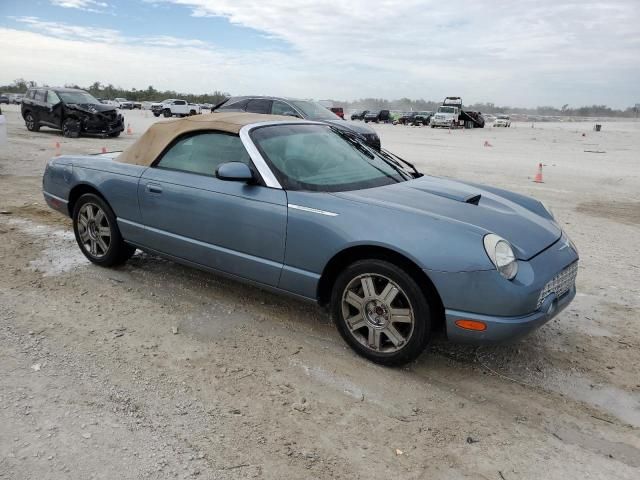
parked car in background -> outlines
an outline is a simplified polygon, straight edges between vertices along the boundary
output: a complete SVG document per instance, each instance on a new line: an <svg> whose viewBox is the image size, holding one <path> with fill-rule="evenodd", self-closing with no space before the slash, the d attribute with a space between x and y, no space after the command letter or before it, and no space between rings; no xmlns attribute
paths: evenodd
<svg viewBox="0 0 640 480"><path fill-rule="evenodd" d="M419 111L412 119L413 123L412 124L417 126L420 125L428 126L432 117L434 113L435 112L427 111Z"/></svg>
<svg viewBox="0 0 640 480"><path fill-rule="evenodd" d="M133 102L128 100L124 98L115 98L114 100L117 104L119 109L129 109L129 110L133 109Z"/></svg>
<svg viewBox="0 0 640 480"><path fill-rule="evenodd" d="M344 111L342 107L330 107L329 110L331 111L339 117L343 119L344 119Z"/></svg>
<svg viewBox="0 0 640 480"><path fill-rule="evenodd" d="M226 112L230 111L280 115L284 115L327 123L336 126L342 130L355 133L363 137L369 145L378 150L381 148L380 138L374 130L366 126L346 122L318 102L307 100L302 100L279 97L251 96L243 96L241 97L231 97L215 107L212 111Z"/></svg>
<svg viewBox="0 0 640 480"><path fill-rule="evenodd" d="M24 94L20 93L9 94L9 99L12 105L13 104L17 104L15 105L21 104Z"/></svg>
<svg viewBox="0 0 640 480"><path fill-rule="evenodd" d="M350 118L352 119L350 120L364 120L364 116L368 113L369 113L369 110L364 110L362 111L358 111L353 113Z"/></svg>
<svg viewBox="0 0 640 480"><path fill-rule="evenodd" d="M509 115L501 114L499 114L493 124L494 127L506 127L506 128L511 126L511 120Z"/></svg>
<svg viewBox="0 0 640 480"><path fill-rule="evenodd" d="M0 104L10 104L10 102L9 97L8 97L4 95L0 95Z"/></svg>
<svg viewBox="0 0 640 480"><path fill-rule="evenodd" d="M432 116L430 124L432 128L438 127L455 128L459 127L470 128L483 128L485 124L485 120L479 112L464 110L461 97L446 97L436 113Z"/></svg>
<svg viewBox="0 0 640 480"><path fill-rule="evenodd" d="M46 88L29 88L22 102L21 112L28 130L36 132L43 126L61 130L65 137L75 138L83 134L89 134L116 137L124 130L124 119L113 106L103 104L84 90L69 88Z"/></svg>
<svg viewBox="0 0 640 480"><path fill-rule="evenodd" d="M158 117L161 115L168 118L174 116L182 117L199 114L201 113L201 109L199 105L191 104L184 100L178 99L167 99L158 103L152 103L151 108L154 116Z"/></svg>
<svg viewBox="0 0 640 480"><path fill-rule="evenodd" d="M378 111L371 111L364 115L364 119L365 123L372 122L377 123L384 122L388 122L390 119L390 110L380 110Z"/></svg>
<svg viewBox="0 0 640 480"><path fill-rule="evenodd" d="M558 315L575 297L579 253L548 209L537 200L497 188L421 174L394 155L369 149L360 137L335 126L286 117L231 112L152 125L140 139L121 154L60 156L47 162L42 181L44 198L50 207L70 217L79 249L90 262L106 268L125 263L138 248L193 267L221 274L327 306L342 337L359 354L379 364L400 365L417 358L438 329L445 332L449 340L482 345L509 341L525 335Z"/></svg>
<svg viewBox="0 0 640 480"><path fill-rule="evenodd" d="M140 102L132 102L132 109L142 109L142 103Z"/></svg>

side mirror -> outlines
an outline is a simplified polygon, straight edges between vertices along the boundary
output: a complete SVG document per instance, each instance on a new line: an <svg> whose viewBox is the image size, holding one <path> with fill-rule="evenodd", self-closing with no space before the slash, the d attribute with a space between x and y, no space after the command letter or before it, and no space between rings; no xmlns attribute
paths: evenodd
<svg viewBox="0 0 640 480"><path fill-rule="evenodd" d="M216 177L221 180L230 181L250 182L254 180L254 176L250 168L245 163L239 162L229 162L219 165L216 171Z"/></svg>

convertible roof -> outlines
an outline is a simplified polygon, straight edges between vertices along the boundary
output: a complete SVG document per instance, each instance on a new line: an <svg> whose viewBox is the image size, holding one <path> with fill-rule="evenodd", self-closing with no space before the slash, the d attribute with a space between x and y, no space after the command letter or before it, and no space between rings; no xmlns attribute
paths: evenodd
<svg viewBox="0 0 640 480"><path fill-rule="evenodd" d="M157 157L178 137L188 132L204 130L214 130L236 134L246 125L255 123L273 121L304 122L294 117L258 114L239 112L228 112L189 116L184 118L157 122L152 125L136 142L125 149L122 154L117 157L116 161L144 166L150 166Z"/></svg>

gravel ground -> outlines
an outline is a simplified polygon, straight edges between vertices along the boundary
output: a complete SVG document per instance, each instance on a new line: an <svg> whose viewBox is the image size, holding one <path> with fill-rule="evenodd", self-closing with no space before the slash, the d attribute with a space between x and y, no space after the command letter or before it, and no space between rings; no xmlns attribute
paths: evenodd
<svg viewBox="0 0 640 480"><path fill-rule="evenodd" d="M373 365L354 355L344 344L323 311L311 304L301 303L140 253L122 268L107 270L88 264L74 243L69 220L46 208L40 192L42 168L60 141L62 154L121 150L156 119L143 112L124 113L134 133L117 139L66 139L55 131L27 132L15 107L3 109L8 119L9 143L0 149L0 478L13 479L315 478L492 479L640 479L640 286L640 122L605 122L599 134L587 123L514 124L512 128L453 131L384 125L376 126L385 145L430 173L495 185L538 197L550 205L582 254L576 301L561 315L517 345L477 349L436 341L417 362L398 370ZM544 184L532 183L539 162L544 164Z"/></svg>

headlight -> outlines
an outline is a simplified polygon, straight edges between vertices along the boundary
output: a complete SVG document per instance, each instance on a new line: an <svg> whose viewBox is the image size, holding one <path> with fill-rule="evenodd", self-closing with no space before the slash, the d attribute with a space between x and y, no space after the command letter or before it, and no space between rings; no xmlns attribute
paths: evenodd
<svg viewBox="0 0 640 480"><path fill-rule="evenodd" d="M506 279L511 280L515 277L518 271L518 264L511 246L506 240L494 234L487 234L483 240L486 253L500 274Z"/></svg>

